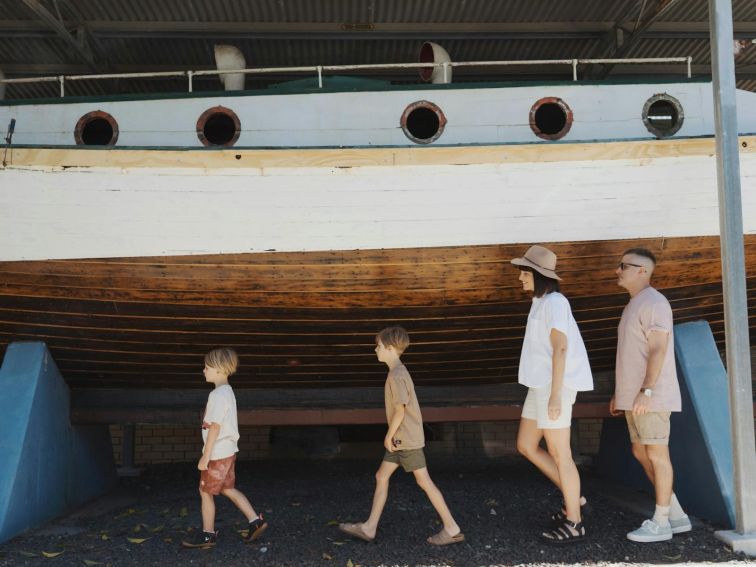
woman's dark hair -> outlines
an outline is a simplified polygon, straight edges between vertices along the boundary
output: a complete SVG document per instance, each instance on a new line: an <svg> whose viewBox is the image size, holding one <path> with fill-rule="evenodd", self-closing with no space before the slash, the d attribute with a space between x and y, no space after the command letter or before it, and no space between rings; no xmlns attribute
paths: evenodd
<svg viewBox="0 0 756 567"><path fill-rule="evenodd" d="M534 278L534 291L533 295L540 298L550 293L560 291L559 282L558 280L545 276L533 269L527 266L517 266L522 271L526 271L532 273Z"/></svg>

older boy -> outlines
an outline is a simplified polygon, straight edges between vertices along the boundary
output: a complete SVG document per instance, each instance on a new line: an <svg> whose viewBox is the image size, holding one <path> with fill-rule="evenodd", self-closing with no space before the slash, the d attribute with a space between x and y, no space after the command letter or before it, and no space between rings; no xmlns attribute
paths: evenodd
<svg viewBox="0 0 756 567"><path fill-rule="evenodd" d="M400 465L408 472L412 472L418 484L426 493L431 503L441 518L444 527L426 540L433 545L447 545L464 541L464 536L451 514L441 493L429 476L423 451L424 437L421 413L410 374L399 358L410 344L408 332L399 326L385 328L377 334L375 350L378 360L385 363L389 369L384 389L388 431L384 439L385 455L376 475L376 487L369 519L362 523L343 523L338 526L340 530L354 537L373 542L381 515L387 499L390 478Z"/></svg>
<svg viewBox="0 0 756 567"><path fill-rule="evenodd" d="M615 394L610 402L610 414L617 415L624 411L629 431L633 455L638 460L655 489L656 506L653 518L644 521L640 528L626 534L629 540L639 542L658 542L672 539L673 534L691 531L691 523L673 492L673 470L668 448L670 432L670 414L681 411L681 398L674 357L672 311L668 300L649 283L656 264L656 257L643 247L626 250L617 269L618 285L626 289L632 298L623 311L618 330Z"/></svg>
<svg viewBox="0 0 756 567"><path fill-rule="evenodd" d="M268 526L263 517L255 512L246 496L235 488L235 463L239 437L235 396L228 382L229 376L236 372L238 365L238 356L231 348L218 348L210 351L205 357L204 375L207 382L214 384L214 390L209 394L202 425L202 434L204 443L203 452L197 466L201 472L199 489L201 498L202 524L202 531L197 531L188 539L182 542L183 547L194 548L209 548L215 546L218 534L214 529L215 511L214 495L222 494L231 500L244 515L249 523L248 532L241 538L248 542L258 539Z"/></svg>

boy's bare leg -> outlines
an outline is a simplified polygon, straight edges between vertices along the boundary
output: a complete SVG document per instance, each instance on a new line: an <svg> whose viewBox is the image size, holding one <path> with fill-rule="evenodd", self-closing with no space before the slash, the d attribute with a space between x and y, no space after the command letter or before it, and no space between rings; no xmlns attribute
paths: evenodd
<svg viewBox="0 0 756 567"><path fill-rule="evenodd" d="M253 508L251 504L244 494L237 489L233 488L234 489L225 489L220 492L228 498L242 513L246 517L248 522L251 522L258 518L258 515Z"/></svg>
<svg viewBox="0 0 756 567"><path fill-rule="evenodd" d="M412 471L418 484L426 493L431 503L441 518L445 530L451 537L459 534L461 530L453 518L449 509L440 491L430 477L427 468L423 468Z"/></svg>
<svg viewBox="0 0 756 567"><path fill-rule="evenodd" d="M543 429L549 451L557 467L560 481L560 486L565 504L567 520L577 523L581 522L580 497L580 479L578 471L571 454L570 437L570 427L561 429Z"/></svg>
<svg viewBox="0 0 756 567"><path fill-rule="evenodd" d="M375 537L378 524L387 499L390 476L395 472L399 465L391 462L383 461L375 475L376 481L376 486L370 515L367 521L362 523L362 529L365 534L371 538Z"/></svg>
<svg viewBox="0 0 756 567"><path fill-rule="evenodd" d="M215 507L214 496L206 493L200 490L201 500L201 508L203 531L208 532L214 532Z"/></svg>

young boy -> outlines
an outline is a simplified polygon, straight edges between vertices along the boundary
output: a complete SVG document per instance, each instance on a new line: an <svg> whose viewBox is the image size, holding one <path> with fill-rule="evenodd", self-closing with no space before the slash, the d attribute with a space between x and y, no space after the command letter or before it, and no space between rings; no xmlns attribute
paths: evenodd
<svg viewBox="0 0 756 567"><path fill-rule="evenodd" d="M227 348L217 348L210 351L205 357L204 375L206 380L214 385L214 390L209 394L202 425L202 434L204 443L203 452L197 467L201 471L199 488L201 499L202 523L202 531L197 531L181 545L190 548L209 548L215 546L219 533L214 529L215 511L214 495L222 494L231 500L246 517L249 523L248 533L241 538L248 543L258 539L268 527L262 516L257 514L244 494L234 488L235 480L235 463L239 434L238 430L236 400L232 389L228 382L228 377L236 372L238 365L238 357L234 350Z"/></svg>
<svg viewBox="0 0 756 567"><path fill-rule="evenodd" d="M436 534L427 539L428 543L435 545L447 545L464 541L464 536L451 514L441 493L429 476L423 451L424 437L421 414L413 383L407 368L402 364L400 357L410 343L407 331L401 327L396 326L383 329L376 337L376 352L378 360L385 363L389 369L385 387L385 403L388 425L388 431L384 439L385 455L376 475L376 487L370 515L367 521L360 523L343 523L338 526L340 530L352 536L369 542L374 540L377 528L388 494L389 479L401 464L405 471L413 473L418 484L425 492L443 522L443 528Z"/></svg>

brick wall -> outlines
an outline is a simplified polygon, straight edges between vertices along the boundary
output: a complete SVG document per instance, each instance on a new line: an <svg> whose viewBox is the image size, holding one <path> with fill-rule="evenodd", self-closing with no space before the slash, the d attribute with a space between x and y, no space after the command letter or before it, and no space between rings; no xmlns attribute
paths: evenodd
<svg viewBox="0 0 756 567"><path fill-rule="evenodd" d="M137 425L135 435L135 465L140 466L151 464L174 462L191 462L199 459L202 451L202 441L200 430L196 427L185 427L150 425ZM241 427L239 445L240 451L237 458L245 460L268 458L270 446L269 442L270 432L270 427ZM114 453L117 464L121 465L122 427L114 424L110 428Z"/></svg>
<svg viewBox="0 0 756 567"><path fill-rule="evenodd" d="M429 424L428 440L426 451L429 455L439 455L477 457L495 457L515 454L518 421L500 422L476 422ZM150 425L137 425L135 435L135 466L173 462L189 462L197 460L201 454L202 444L200 433L196 427L185 427ZM291 451L279 451L270 443L271 427L242 427L240 431L239 460L250 460L292 456ZM576 454L591 455L596 454L598 450L602 419L583 419L577 421L573 431L573 448ZM342 443L341 454L345 458L371 455L380 449L382 438L356 443ZM121 464L122 426L110 426L116 463Z"/></svg>

